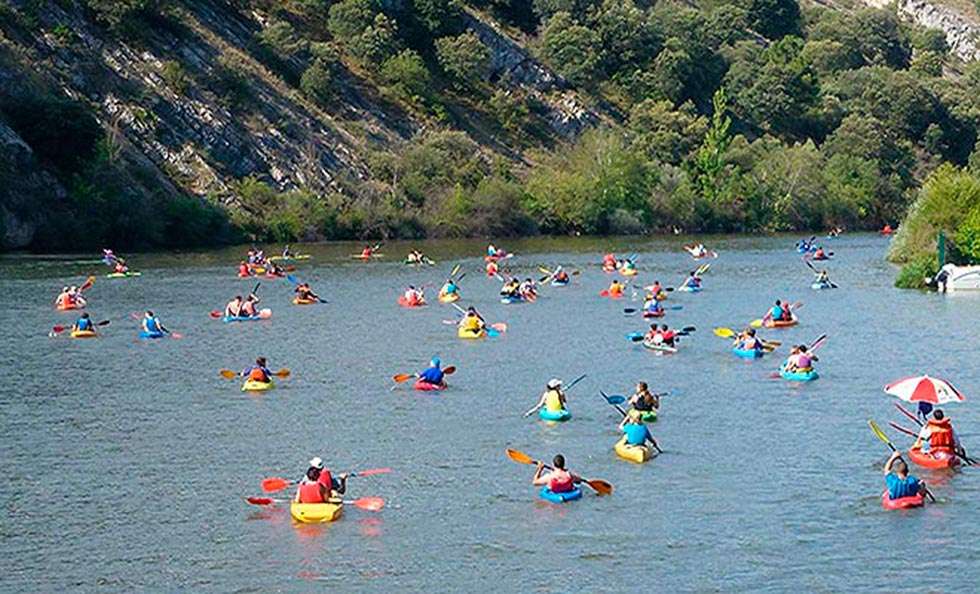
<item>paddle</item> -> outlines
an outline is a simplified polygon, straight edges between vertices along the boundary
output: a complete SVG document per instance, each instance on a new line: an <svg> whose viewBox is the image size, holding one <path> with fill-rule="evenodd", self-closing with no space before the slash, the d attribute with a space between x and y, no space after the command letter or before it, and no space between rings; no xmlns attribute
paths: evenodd
<svg viewBox="0 0 980 594"><path fill-rule="evenodd" d="M286 274L286 278L289 282L295 286L301 284L299 280L294 276L290 274ZM318 296L313 295L318 301L319 303L326 304L328 303L328 301Z"/></svg>
<svg viewBox="0 0 980 594"><path fill-rule="evenodd" d="M461 264L457 263L453 268L450 273L449 277L452 278L458 273L461 267Z"/></svg>
<svg viewBox="0 0 980 594"><path fill-rule="evenodd" d="M395 374L392 379L397 383L402 383L411 379L418 377L418 374ZM453 374L456 370L455 366L447 366L443 371L444 375L449 375Z"/></svg>
<svg viewBox="0 0 980 594"><path fill-rule="evenodd" d="M343 500L344 504L352 505L363 510L375 512L380 511L385 505L384 499L379 497L364 497L354 500ZM262 497L249 497L245 500L252 505L265 506L272 505L276 503L292 503L291 499L277 499Z"/></svg>
<svg viewBox="0 0 980 594"><path fill-rule="evenodd" d="M587 376L587 374L583 374L565 386L563 392L567 393L568 391ZM525 417L529 416L541 407L540 403L539 405L534 406L523 415Z"/></svg>
<svg viewBox="0 0 980 594"><path fill-rule="evenodd" d="M78 289L78 293L81 293L90 288L94 283L97 277L93 276L89 276L86 280Z"/></svg>
<svg viewBox="0 0 980 594"><path fill-rule="evenodd" d="M898 452L898 451L889 439L873 420L868 419L868 423L870 428L877 438L883 442L894 452ZM935 502L936 500L932 493L925 487L925 492L932 502Z"/></svg>
<svg viewBox="0 0 980 594"><path fill-rule="evenodd" d="M627 412L618 405L625 402L626 398L618 395L610 396L606 395L601 389L600 394L604 397L608 404L612 405L624 418L627 416ZM658 453L663 453L663 451L656 442L655 440L652 440L652 444ZM662 396L667 394L659 394L656 396Z"/></svg>
<svg viewBox="0 0 980 594"><path fill-rule="evenodd" d="M896 430L917 439L919 434L902 426L890 421L889 424Z"/></svg>
<svg viewBox="0 0 980 594"><path fill-rule="evenodd" d="M921 428L923 424L916 416L898 403L894 403L894 406L904 415L914 422ZM960 451L955 451L956 455L969 465L976 465L978 461L967 455L964 448L961 445ZM918 434L913 434L914 438L918 439Z"/></svg>
<svg viewBox="0 0 980 594"><path fill-rule="evenodd" d="M613 485L605 480L597 479L588 479L574 475L573 478L578 478L580 481L585 483L591 488L600 496L613 494ZM536 466L539 462L533 459L525 453L520 451L508 448L506 452L509 458L518 463L532 465ZM553 468L548 465L542 465L547 469L552 470Z"/></svg>
<svg viewBox="0 0 980 594"><path fill-rule="evenodd" d="M666 311L677 311L683 309L683 305L674 305L672 306L662 306L662 309ZM624 315L633 315L642 310L635 308L623 308Z"/></svg>
<svg viewBox="0 0 980 594"><path fill-rule="evenodd" d="M268 493L280 491L300 481L292 481L278 477L272 477L261 480L261 488L264 492ZM348 478L357 477L365 477L393 472L391 468L377 468L361 471L357 471L348 473Z"/></svg>
<svg viewBox="0 0 980 594"><path fill-rule="evenodd" d="M66 330L70 329L70 327L61 325L55 325L49 334L49 336L54 336L58 335ZM109 325L112 321L108 320L103 320L94 324L96 326L105 326Z"/></svg>
<svg viewBox="0 0 980 594"><path fill-rule="evenodd" d="M225 369L218 371L221 376L227 379L233 379L240 376L239 374L233 371ZM284 368L270 374L277 377L284 378L291 376L291 370Z"/></svg>

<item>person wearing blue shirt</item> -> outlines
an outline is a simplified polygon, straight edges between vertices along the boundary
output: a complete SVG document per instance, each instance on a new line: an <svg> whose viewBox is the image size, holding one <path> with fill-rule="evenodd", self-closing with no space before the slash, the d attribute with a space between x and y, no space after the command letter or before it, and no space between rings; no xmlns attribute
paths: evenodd
<svg viewBox="0 0 980 594"><path fill-rule="evenodd" d="M641 412L637 410L631 410L626 416L620 426L626 437L626 444L633 446L643 446L649 441L657 450L661 449L654 438L650 433L648 427L641 421Z"/></svg>
<svg viewBox="0 0 980 594"><path fill-rule="evenodd" d="M89 314L85 312L75 323L73 329L75 331L94 331L95 329L94 325L91 321Z"/></svg>
<svg viewBox="0 0 980 594"><path fill-rule="evenodd" d="M885 481L890 499L897 499L926 493L926 484L908 473L908 467L904 460L901 459L901 452L894 451L884 466Z"/></svg>
<svg viewBox="0 0 980 594"><path fill-rule="evenodd" d="M438 357L434 357L431 361L430 367L426 369L417 376L423 382L435 385L442 385L444 382L444 373L441 368L441 361Z"/></svg>
<svg viewBox="0 0 980 594"><path fill-rule="evenodd" d="M162 325L152 311L147 310L142 323L142 329L145 334L149 336L161 336L166 332L168 332Z"/></svg>

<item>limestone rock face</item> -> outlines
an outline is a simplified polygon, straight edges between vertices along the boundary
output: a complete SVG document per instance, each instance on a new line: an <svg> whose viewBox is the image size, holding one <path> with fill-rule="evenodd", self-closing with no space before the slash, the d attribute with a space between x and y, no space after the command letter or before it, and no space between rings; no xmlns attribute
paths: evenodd
<svg viewBox="0 0 980 594"><path fill-rule="evenodd" d="M0 119L0 245L4 249L17 249L27 247L33 239L35 234L44 221L37 206L37 201L51 201L60 202L65 200L66 192L59 182L39 165L32 150L15 131L10 128L4 121Z"/></svg>

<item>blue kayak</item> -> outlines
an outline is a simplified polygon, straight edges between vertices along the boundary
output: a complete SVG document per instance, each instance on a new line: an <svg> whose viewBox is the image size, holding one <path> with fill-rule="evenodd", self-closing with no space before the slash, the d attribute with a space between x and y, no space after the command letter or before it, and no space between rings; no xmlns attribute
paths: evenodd
<svg viewBox="0 0 980 594"><path fill-rule="evenodd" d="M141 331L138 336L142 339L155 339L162 338L165 334L161 332L151 332Z"/></svg>
<svg viewBox="0 0 980 594"><path fill-rule="evenodd" d="M745 349L733 348L732 351L735 356L742 358L749 359L753 359L762 358L764 353L763 350L749 349Z"/></svg>
<svg viewBox="0 0 980 594"><path fill-rule="evenodd" d="M569 282L571 281L551 281L551 286L555 287L566 286L571 283Z"/></svg>
<svg viewBox="0 0 980 594"><path fill-rule="evenodd" d="M781 367L779 373L782 378L790 381L805 382L811 381L816 379L819 377L817 372L812 369L807 372L799 372L801 371L791 372L787 371L785 367Z"/></svg>
<svg viewBox="0 0 980 594"><path fill-rule="evenodd" d="M563 503L576 500L582 498L582 490L576 486L571 491L559 493L555 493L546 486L540 490L539 494L541 498L554 503Z"/></svg>
<svg viewBox="0 0 980 594"><path fill-rule="evenodd" d="M831 289L834 287L829 283L815 282L811 284L811 288L815 290Z"/></svg>
<svg viewBox="0 0 980 594"><path fill-rule="evenodd" d="M501 303L506 304L513 304L520 303L524 301L522 297L516 296L505 296L501 298Z"/></svg>
<svg viewBox="0 0 980 594"><path fill-rule="evenodd" d="M542 407L539 411L539 419L546 421L557 421L561 422L569 420L571 417L571 412L565 409L557 411L549 411Z"/></svg>
<svg viewBox="0 0 980 594"><path fill-rule="evenodd" d="M258 321L264 318L260 316L256 315L257 316L226 316L222 318L225 323L239 322L243 322Z"/></svg>
<svg viewBox="0 0 980 594"><path fill-rule="evenodd" d="M687 292L694 293L702 291L702 287L698 286L683 285L683 286L677 288L677 291Z"/></svg>

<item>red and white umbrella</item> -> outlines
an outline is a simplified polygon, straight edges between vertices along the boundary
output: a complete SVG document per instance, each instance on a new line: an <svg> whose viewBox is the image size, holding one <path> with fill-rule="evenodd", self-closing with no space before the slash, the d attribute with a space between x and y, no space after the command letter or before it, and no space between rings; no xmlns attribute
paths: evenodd
<svg viewBox="0 0 980 594"><path fill-rule="evenodd" d="M934 378L925 375L900 379L885 386L883 391L907 402L925 402L933 404L944 404L965 401L965 397L951 384L943 380Z"/></svg>

